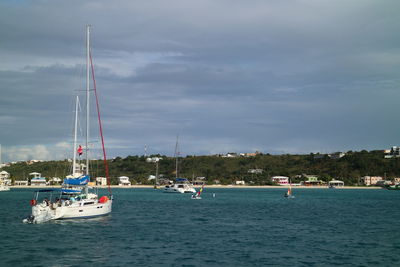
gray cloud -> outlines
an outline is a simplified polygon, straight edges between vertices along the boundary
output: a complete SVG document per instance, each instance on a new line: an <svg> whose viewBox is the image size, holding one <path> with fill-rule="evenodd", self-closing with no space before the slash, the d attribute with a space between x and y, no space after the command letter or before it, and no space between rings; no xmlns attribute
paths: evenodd
<svg viewBox="0 0 400 267"><path fill-rule="evenodd" d="M399 24L399 1L336 1L304 0L282 1L164 1L43 1L3 1L0 5L0 93L0 123L2 127L0 137L5 161L32 157L65 158L65 147L60 145L71 140L74 95L84 88L84 26L88 23L93 24L92 45L105 132L110 155L143 154L146 143L150 152L173 154L176 134L180 134L183 154L203 154L258 150L275 153L301 153L356 149L379 149L398 144L399 127L396 121L397 101L400 97L398 71L400 65L398 28Z"/></svg>

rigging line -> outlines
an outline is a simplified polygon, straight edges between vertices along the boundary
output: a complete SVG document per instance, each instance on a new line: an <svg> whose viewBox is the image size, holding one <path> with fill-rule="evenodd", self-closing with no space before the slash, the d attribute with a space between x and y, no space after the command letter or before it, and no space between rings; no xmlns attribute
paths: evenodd
<svg viewBox="0 0 400 267"><path fill-rule="evenodd" d="M90 62L92 74L93 81L93 85L96 101L97 112L99 125L100 134L102 143L103 156L104 160L106 175L108 186L108 190L111 196L112 194L110 185L109 170L107 160L103 134L101 119L99 105L98 97L96 88L96 84L95 77L94 68L92 60L91 49L89 52Z"/></svg>

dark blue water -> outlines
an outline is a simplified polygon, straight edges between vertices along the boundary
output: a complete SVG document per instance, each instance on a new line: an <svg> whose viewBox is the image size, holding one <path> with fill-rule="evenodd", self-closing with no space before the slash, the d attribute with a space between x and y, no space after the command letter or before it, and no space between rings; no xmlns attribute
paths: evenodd
<svg viewBox="0 0 400 267"><path fill-rule="evenodd" d="M9 192L0 192L0 266L262 266L266 265L279 266L400 266L400 191L366 190L294 189L295 199L283 199L284 189L217 189L205 188L202 200L191 200L189 195L167 194L151 189L114 189L115 200L112 215L98 219L59 221L36 225L23 224L22 219L30 213L29 201L32 197L32 189L13 189Z"/></svg>

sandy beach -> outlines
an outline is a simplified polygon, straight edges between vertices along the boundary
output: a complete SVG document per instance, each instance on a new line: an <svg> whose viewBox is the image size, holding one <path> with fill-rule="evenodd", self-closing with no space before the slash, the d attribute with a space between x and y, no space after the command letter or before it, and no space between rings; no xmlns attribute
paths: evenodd
<svg viewBox="0 0 400 267"><path fill-rule="evenodd" d="M269 188L273 189L284 188L288 188L289 186L257 186L235 185L205 185L205 187L210 188L220 188L233 189L237 188L237 189L241 188L256 189ZM382 189L381 187L371 186L345 186L341 187L337 187L334 189ZM111 185L111 188L153 188L153 185L139 185L125 186ZM330 189L326 186L292 186L292 188L311 189ZM59 188L59 186L48 186L44 187L34 186L8 186L11 188L34 188L38 189L43 188ZM97 186L95 187L102 188L107 188L107 186ZM202 186L193 186L196 188L200 188Z"/></svg>

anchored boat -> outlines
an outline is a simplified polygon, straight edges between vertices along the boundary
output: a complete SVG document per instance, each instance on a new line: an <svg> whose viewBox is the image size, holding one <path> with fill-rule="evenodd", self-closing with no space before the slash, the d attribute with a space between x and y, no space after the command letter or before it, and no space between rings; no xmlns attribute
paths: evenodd
<svg viewBox="0 0 400 267"><path fill-rule="evenodd" d="M30 202L32 209L32 214L27 218L22 221L26 223L40 223L52 220L79 218L87 218L106 215L111 213L113 198L110 187L107 162L101 123L94 72L90 50L90 26L87 26L86 33L86 102L86 145L85 149L86 157L86 164L77 161L77 155L81 156L85 152L81 145L77 146L77 131L78 117L79 97L76 98L75 115L75 123L73 149L73 153L72 174L67 176L64 180L61 188L37 190L33 198ZM90 69L92 74L93 84L96 101L100 133L102 144L106 175L108 182L108 196L99 196L97 189L89 186L90 179L89 168L88 144L89 136L89 107L90 91L89 87L90 83Z"/></svg>

